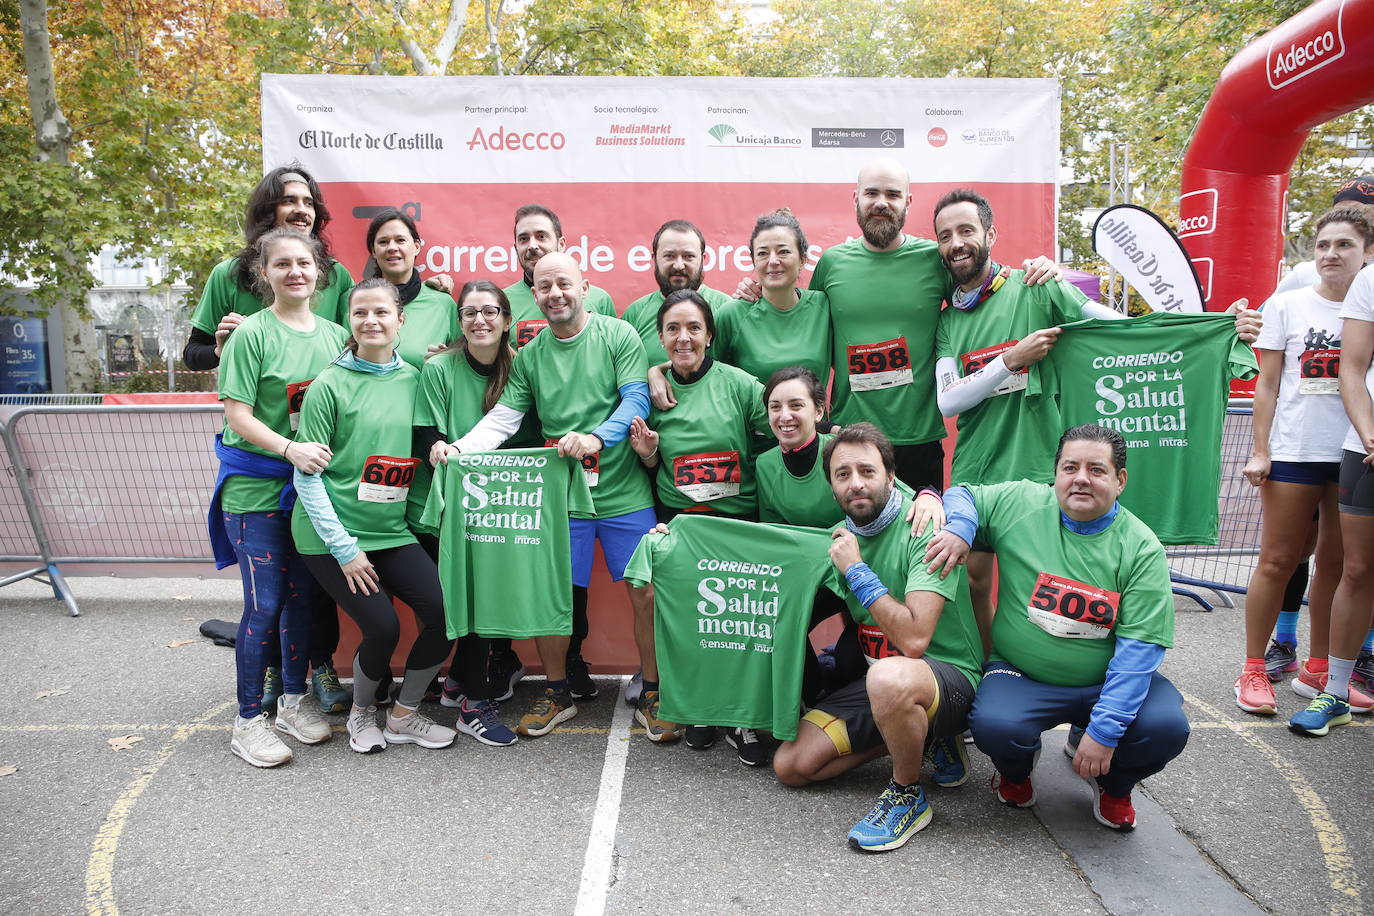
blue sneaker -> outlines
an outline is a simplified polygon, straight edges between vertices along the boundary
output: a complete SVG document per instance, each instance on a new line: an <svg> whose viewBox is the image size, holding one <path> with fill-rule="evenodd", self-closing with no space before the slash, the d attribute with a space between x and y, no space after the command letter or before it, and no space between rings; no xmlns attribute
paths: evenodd
<svg viewBox="0 0 1374 916"><path fill-rule="evenodd" d="M498 706L493 700L477 701L474 706L468 706L466 702L461 706L455 726L458 731L470 735L480 742L490 746L508 746L518 741L517 735L500 720Z"/></svg>
<svg viewBox="0 0 1374 916"><path fill-rule="evenodd" d="M328 663L315 668L311 678L311 688L323 713L338 713L350 710L352 699L352 691L344 689L334 668Z"/></svg>
<svg viewBox="0 0 1374 916"><path fill-rule="evenodd" d="M1344 725L1351 722L1351 708L1348 702L1337 698L1330 694L1324 692L1318 694L1305 709L1294 715L1290 720L1289 727L1294 733L1322 736L1326 735L1332 727Z"/></svg>
<svg viewBox="0 0 1374 916"><path fill-rule="evenodd" d="M898 849L931 821L932 813L919 784L902 790L893 780L888 786L868 813L848 834L848 841L851 847L864 852L880 852Z"/></svg>
<svg viewBox="0 0 1374 916"><path fill-rule="evenodd" d="M272 715L276 713L279 699L285 691L280 667L266 667L264 674L261 708L263 712Z"/></svg>
<svg viewBox="0 0 1374 916"><path fill-rule="evenodd" d="M933 739L926 752L926 759L930 761L934 769L933 780L935 784L943 788L952 788L963 784L968 779L969 757L961 736L956 735L950 737Z"/></svg>

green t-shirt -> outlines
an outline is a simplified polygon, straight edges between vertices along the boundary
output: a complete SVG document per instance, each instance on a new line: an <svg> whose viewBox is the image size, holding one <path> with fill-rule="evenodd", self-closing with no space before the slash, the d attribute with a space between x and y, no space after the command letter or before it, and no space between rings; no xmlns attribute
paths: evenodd
<svg viewBox="0 0 1374 916"><path fill-rule="evenodd" d="M591 314L579 335L565 341L552 334L540 334L517 354L512 373L499 403L521 412L537 410L544 440L556 440L570 432L589 434L610 417L620 403L620 386L647 379L647 365L639 339L630 326L616 318ZM627 439L583 461L595 505L595 516L603 518L624 515L653 505L648 475L644 474ZM574 511L574 517L589 517Z"/></svg>
<svg viewBox="0 0 1374 916"><path fill-rule="evenodd" d="M558 456L555 449L539 448L455 455L435 470L434 481L421 523L423 528L439 532L439 573L443 591L449 639L475 633L483 636L521 638L572 633L572 592L569 511L591 512L591 498L578 461Z"/></svg>
<svg viewBox="0 0 1374 916"><path fill-rule="evenodd" d="M815 593L827 568L830 537L825 532L705 516L680 515L671 521L668 534L645 534L626 568L625 579L635 585L655 585L655 642L661 682L661 714L666 720L768 730L781 740L795 740L799 718L803 661Z"/></svg>
<svg viewBox="0 0 1374 916"><path fill-rule="evenodd" d="M834 498L831 486L825 474L823 456L824 445L833 437L828 434L818 434L818 449L814 463L805 476L799 478L793 475L785 465L780 446L761 454L756 461L755 470L758 486L759 520L805 527L830 528L844 519L844 513Z"/></svg>
<svg viewBox="0 0 1374 916"><path fill-rule="evenodd" d="M512 346L521 349L549 324L536 304L532 290L522 279L504 289L512 309L512 322L510 337ZM588 312L616 318L616 311L612 298L605 290L591 284L583 305Z"/></svg>
<svg viewBox="0 0 1374 916"><path fill-rule="evenodd" d="M830 310L826 294L818 290L800 290L800 299L794 307L786 311L779 310L763 299L757 301L733 300L716 314L715 356L723 361L742 369L765 384L776 369L799 364L811 370L824 387L830 374L832 352Z"/></svg>
<svg viewBox="0 0 1374 916"><path fill-rule="evenodd" d="M950 483L995 483L1022 478L1048 484L1054 479L1053 459L1062 429L1056 392L1042 388L1039 394L1026 397L1028 375L1040 373L1038 363L1009 376L983 401L959 414L957 441L951 469ZM1067 282L1059 281L1033 287L1025 286L1023 270L1014 270L1001 288L970 312L948 307L941 313L936 340L936 357L954 359L961 379L983 367L1033 331L1080 320L1086 296Z"/></svg>
<svg viewBox="0 0 1374 916"><path fill-rule="evenodd" d="M1021 480L988 486L970 486L979 517L978 536L996 552L999 575L997 609L993 625L993 658L1008 661L1033 679L1053 685L1079 687L1103 682L1119 636L1171 648L1174 634L1174 607L1168 567L1162 545L1143 522L1123 506L1106 530L1090 535L1073 533L1063 525L1053 487Z"/></svg>
<svg viewBox="0 0 1374 916"><path fill-rule="evenodd" d="M961 567L943 579L927 570L925 551L933 532L929 530L919 537L912 537L910 525L904 521L912 499L903 492L901 513L876 536L857 536L863 561L887 587L894 600L904 602L906 594L919 591L940 594L946 601L924 656L943 661L958 668L975 688L981 677L983 648L972 610L965 572ZM858 628L860 645L870 663L885 656L901 654L889 641L871 614L850 591L844 576L829 562L825 585L844 600ZM831 530L837 530L844 525L842 521Z"/></svg>
<svg viewBox="0 0 1374 916"><path fill-rule="evenodd" d="M405 321L398 333L396 350L403 360L419 370L423 365L430 345L444 346L457 337L459 332L456 303L450 295L422 284L416 297L404 307Z"/></svg>
<svg viewBox="0 0 1374 916"><path fill-rule="evenodd" d="M1253 350L1236 336L1232 315L1155 313L1118 322L1090 319L1068 325L1044 362L1053 368L1064 428L1090 422L1120 430L1127 442L1129 485L1120 499L1166 544L1213 545L1217 543L1221 437L1231 378L1251 378L1258 373Z"/></svg>
<svg viewBox="0 0 1374 916"><path fill-rule="evenodd" d="M632 325L639 335L650 365L659 365L669 360L662 345L657 326L657 314L665 298L661 291L657 290L632 302L621 317ZM697 291L709 304L718 322L720 310L732 300L729 296L703 284Z"/></svg>
<svg viewBox="0 0 1374 916"><path fill-rule="evenodd" d="M825 292L829 300L833 332L833 370L832 417L838 425L867 420L881 428L895 445L911 445L939 440L947 434L936 400L934 369L934 341L942 302L952 287L952 278L943 266L935 242L908 236L897 250L886 252L872 252L857 238L824 251L808 286Z"/></svg>
<svg viewBox="0 0 1374 916"><path fill-rule="evenodd" d="M412 457L412 429L410 420L419 380L419 371L404 362L399 368L383 375L355 371L332 363L321 372L308 390L302 407L298 439L325 443L333 449L333 456L320 476L341 526L357 539L361 551L385 549L416 542L406 523L406 500L419 460ZM298 550L304 554L329 554L306 512L293 513L292 532Z"/></svg>
<svg viewBox="0 0 1374 916"><path fill-rule="evenodd" d="M248 316L226 340L220 371L219 396L252 405L254 417L282 436L311 442L296 435L304 392L319 372L340 354L348 334L333 322L317 317L313 332L301 332L284 325L269 308ZM236 513L276 511L286 479L256 478L235 474L226 479L221 495L223 511ZM226 445L263 455L281 457L251 444L225 425L223 441Z"/></svg>
<svg viewBox="0 0 1374 916"><path fill-rule="evenodd" d="M669 371L667 378L678 404L669 410L652 409L648 424L659 433L659 464L655 472L655 486L660 502L670 508L708 510L736 516L754 517L757 512L756 484L751 453L756 438L768 431L767 413L762 401L762 385L750 375L735 367L714 360L702 377L689 384L680 383Z"/></svg>
<svg viewBox="0 0 1374 916"><path fill-rule="evenodd" d="M220 322L228 313L235 312L247 316L261 311L265 305L258 295L239 286L235 279L238 269L238 259L229 257L213 268L190 320L192 326L213 336ZM347 328L346 305L349 293L354 285L352 278L342 264L336 261L331 272L329 285L315 294L311 308L316 314Z"/></svg>

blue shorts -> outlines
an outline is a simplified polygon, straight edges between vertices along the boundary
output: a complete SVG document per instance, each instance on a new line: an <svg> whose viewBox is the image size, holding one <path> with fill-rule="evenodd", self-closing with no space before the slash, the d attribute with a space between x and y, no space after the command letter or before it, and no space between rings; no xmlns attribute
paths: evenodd
<svg viewBox="0 0 1374 916"><path fill-rule="evenodd" d="M626 514L612 517L592 519L569 519L573 585L584 588L589 586L594 555L594 541L600 540L607 567L613 581L622 581L625 568L641 538L655 527L657 520L654 508L645 508Z"/></svg>
<svg viewBox="0 0 1374 916"><path fill-rule="evenodd" d="M1267 479L1272 481L1305 485L1322 486L1338 483L1341 462L1293 462L1276 460L1271 462L1271 469Z"/></svg>

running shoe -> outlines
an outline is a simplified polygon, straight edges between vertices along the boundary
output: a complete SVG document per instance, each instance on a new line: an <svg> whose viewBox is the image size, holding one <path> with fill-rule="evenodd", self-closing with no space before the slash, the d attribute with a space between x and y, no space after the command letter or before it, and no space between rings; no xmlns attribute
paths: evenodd
<svg viewBox="0 0 1374 916"><path fill-rule="evenodd" d="M1307 699L1314 699L1321 693L1325 691L1328 673L1312 674L1304 663L1301 668L1299 676L1292 679L1291 686L1294 692ZM1374 707L1374 699L1357 687L1352 680L1347 701L1353 714L1368 714Z"/></svg>
<svg viewBox="0 0 1374 916"><path fill-rule="evenodd" d="M881 852L895 850L904 844L916 833L929 824L932 812L919 785L902 788L892 780L868 813L848 834L849 845L857 850L867 852Z"/></svg>
<svg viewBox="0 0 1374 916"><path fill-rule="evenodd" d="M1075 757L1082 737L1085 732L1084 728L1071 725L1064 748L1064 755L1071 760Z"/></svg>
<svg viewBox="0 0 1374 916"><path fill-rule="evenodd" d="M1352 681L1358 681L1366 691L1374 687L1374 653L1361 650L1358 656L1352 676Z"/></svg>
<svg viewBox="0 0 1374 916"><path fill-rule="evenodd" d="M376 725L377 707L352 707L346 723L350 749L358 753L369 754L384 751L386 744L382 730Z"/></svg>
<svg viewBox="0 0 1374 916"><path fill-rule="evenodd" d="M962 738L957 735L933 739L927 749L925 756L933 765L933 782L943 788L952 788L961 785L967 780L970 760Z"/></svg>
<svg viewBox="0 0 1374 916"><path fill-rule="evenodd" d="M1266 672L1269 679L1274 682L1280 681L1287 675L1297 670L1299 666L1296 653L1296 644L1290 643L1283 643L1272 639L1264 657Z"/></svg>
<svg viewBox="0 0 1374 916"><path fill-rule="evenodd" d="M1246 668L1242 671L1234 686L1236 705L1245 712L1262 715L1276 715L1276 698L1272 683L1266 672Z"/></svg>
<svg viewBox="0 0 1374 916"><path fill-rule="evenodd" d="M332 665L325 664L315 668L311 678L312 691L322 712L329 713L338 713L347 711L351 704L352 692L342 687L338 676Z"/></svg>
<svg viewBox="0 0 1374 916"><path fill-rule="evenodd" d="M428 749L440 749L449 747L456 738L457 733L454 729L443 726L416 710L404 717L398 717L390 713L386 717L386 726L383 732L383 737L388 744L415 744Z"/></svg>
<svg viewBox="0 0 1374 916"><path fill-rule="evenodd" d="M546 688L545 693L536 700L532 709L522 717L515 731L520 735L532 737L542 736L550 732L560 723L577 715L578 709L570 693L557 694L551 689Z"/></svg>
<svg viewBox="0 0 1374 916"><path fill-rule="evenodd" d="M262 711L270 715L276 712L279 699L284 691L284 685L280 667L269 667L265 669L261 705Z"/></svg>
<svg viewBox="0 0 1374 916"><path fill-rule="evenodd" d="M678 724L659 718L659 691L643 691L634 711L634 720L643 727L649 740L658 743L672 743L682 737L682 727Z"/></svg>
<svg viewBox="0 0 1374 916"><path fill-rule="evenodd" d="M714 744L717 738L717 730L715 726L701 725L688 725L685 731L685 743L690 748L700 750L708 749Z"/></svg>
<svg viewBox="0 0 1374 916"><path fill-rule="evenodd" d="M292 760L292 751L272 731L266 713L246 720L236 716L231 737L231 752L257 768L271 768Z"/></svg>
<svg viewBox="0 0 1374 916"><path fill-rule="evenodd" d="M769 756L768 748L756 730L744 728L735 728L727 730L725 737L728 744L736 750L738 757L743 764L752 767L762 766L768 762Z"/></svg>
<svg viewBox="0 0 1374 916"><path fill-rule="evenodd" d="M305 694L297 698L296 704L288 704L286 695L279 700L275 726L279 730L306 744L319 744L332 738L332 726L320 710L313 694Z"/></svg>
<svg viewBox="0 0 1374 916"><path fill-rule="evenodd" d="M448 708L460 708L464 699L464 694L461 686L450 679L446 678L442 686L440 700L441 705Z"/></svg>
<svg viewBox="0 0 1374 916"><path fill-rule="evenodd" d="M624 692L624 700L626 704L632 707L636 707L643 690L643 682L642 671L638 671L633 676L626 686Z"/></svg>
<svg viewBox="0 0 1374 916"><path fill-rule="evenodd" d="M575 700L588 700L596 698L599 692L591 676L588 663L579 654L567 657L566 676L569 686L569 691Z"/></svg>
<svg viewBox="0 0 1374 916"><path fill-rule="evenodd" d="M1036 801L1033 787L1029 778L1022 782L1011 782L998 773L993 776L993 786L996 790L999 801L1008 806L1019 808L1027 808L1035 805Z"/></svg>
<svg viewBox="0 0 1374 916"><path fill-rule="evenodd" d="M1319 693L1306 708L1293 716L1289 724L1290 730L1296 733L1317 736L1325 736L1331 728L1351 723L1351 706L1346 702L1326 693Z"/></svg>
<svg viewBox="0 0 1374 916"><path fill-rule="evenodd" d="M511 699L516 686L525 675L525 669L518 656L515 652L498 651L492 653L488 663L488 694L495 702L502 702Z"/></svg>
<svg viewBox="0 0 1374 916"><path fill-rule="evenodd" d="M1123 832L1132 831L1136 825L1136 817L1130 794L1120 797L1108 794L1099 786L1095 786L1096 793L1093 810L1095 819L1106 827Z"/></svg>
<svg viewBox="0 0 1374 916"><path fill-rule="evenodd" d="M455 725L458 731L471 736L483 744L498 747L512 745L518 741L517 735L501 721L497 704L490 700L483 700L469 706L466 702L460 709Z"/></svg>

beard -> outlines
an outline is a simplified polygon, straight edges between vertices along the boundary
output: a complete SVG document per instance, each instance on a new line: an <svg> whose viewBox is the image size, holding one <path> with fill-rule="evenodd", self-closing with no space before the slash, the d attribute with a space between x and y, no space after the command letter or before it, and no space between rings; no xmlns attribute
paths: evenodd
<svg viewBox="0 0 1374 916"><path fill-rule="evenodd" d="M856 207L856 216L864 238L869 244L877 248L887 248L901 235L906 215L906 207L895 213L890 209L877 213L870 213L867 217Z"/></svg>
<svg viewBox="0 0 1374 916"><path fill-rule="evenodd" d="M987 246L974 243L966 243L961 247L968 250L971 255L971 259L957 268L951 264L948 259L942 259L952 275L956 283L962 286L982 274L986 268L990 257L990 250Z"/></svg>
<svg viewBox="0 0 1374 916"><path fill-rule="evenodd" d="M665 298L673 292L680 289L698 290L702 282L702 274L699 270L694 274L689 271L673 271L669 274L664 274L657 265L654 266L654 274L660 290ZM681 286L674 285L671 280L686 278L686 284Z"/></svg>
<svg viewBox="0 0 1374 916"><path fill-rule="evenodd" d="M886 487L880 492L870 493L871 507L865 514L858 514L847 505L843 507L848 517L857 525L861 527L868 525L877 520L886 507L891 495L891 489Z"/></svg>

